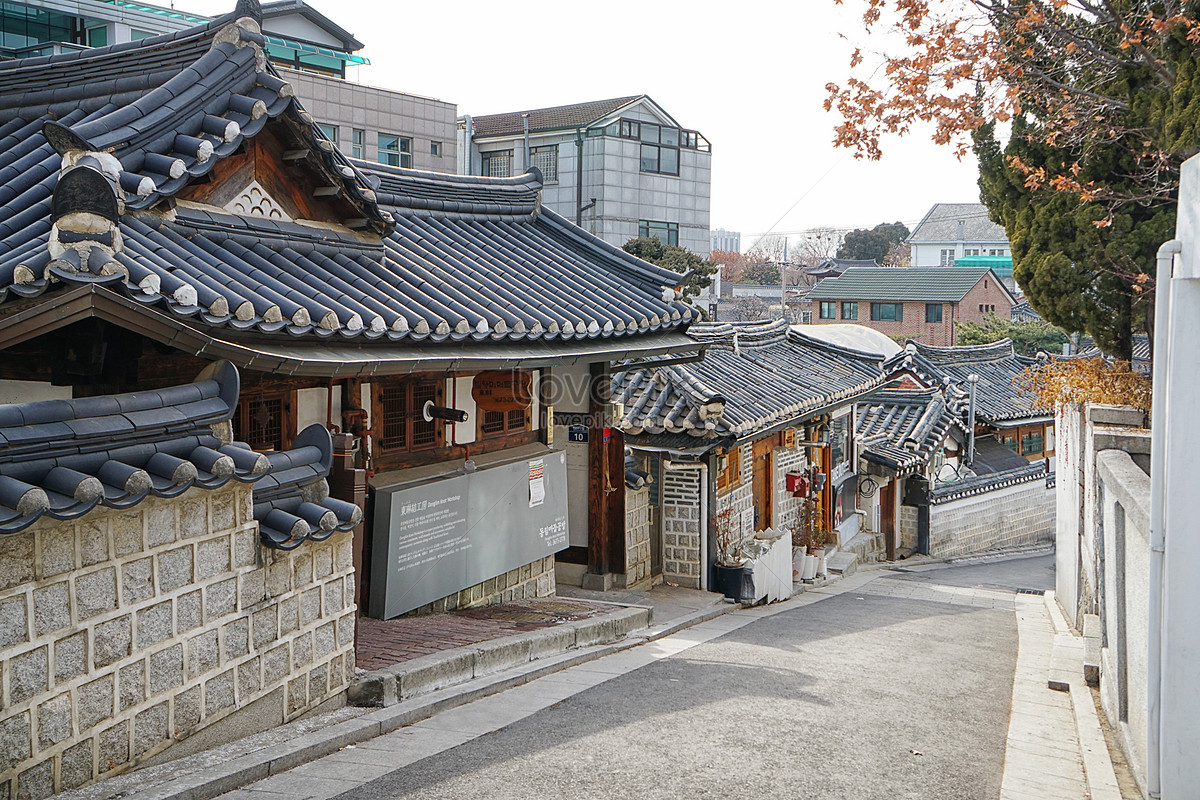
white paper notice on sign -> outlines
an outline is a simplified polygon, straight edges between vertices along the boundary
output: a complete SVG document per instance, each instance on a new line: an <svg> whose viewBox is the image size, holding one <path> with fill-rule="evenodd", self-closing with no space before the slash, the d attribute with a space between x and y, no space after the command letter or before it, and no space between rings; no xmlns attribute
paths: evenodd
<svg viewBox="0 0 1200 800"><path fill-rule="evenodd" d="M542 505L545 499L544 468L544 459L539 458L529 462L529 507L534 507Z"/></svg>

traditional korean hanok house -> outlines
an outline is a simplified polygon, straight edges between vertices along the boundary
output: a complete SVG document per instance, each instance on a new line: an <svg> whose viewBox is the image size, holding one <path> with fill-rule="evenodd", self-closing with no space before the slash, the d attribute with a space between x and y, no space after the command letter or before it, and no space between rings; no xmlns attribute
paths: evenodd
<svg viewBox="0 0 1200 800"><path fill-rule="evenodd" d="M919 476L909 476L900 495L899 534L901 541L923 553L944 557L1049 543L1053 541L1055 508L1053 487L1054 453L1054 415L1039 407L1036 397L1020 389L1017 380L1026 369L1041 363L1039 359L1015 354L1011 340L1006 339L982 346L933 347L909 341L904 350L883 364L890 381L905 387L936 389L959 417L966 437L955 459L949 459L931 474L929 483Z"/></svg>
<svg viewBox="0 0 1200 800"><path fill-rule="evenodd" d="M889 561L917 549L916 534L921 528L928 534L928 504L923 506L925 517L916 521L902 511L921 511L916 507L908 508L902 504L908 480L912 478L914 491L927 491L929 486L947 475L957 475L961 454L967 442L966 424L960 412L962 398L952 391L948 400L940 389L907 389L885 388L859 403L857 409L856 432L859 449L858 490L872 536L862 537L857 549L861 561L873 560L880 554Z"/></svg>
<svg viewBox="0 0 1200 800"><path fill-rule="evenodd" d="M890 378L904 378L904 385L927 388L950 389L968 399L964 411L969 418L972 414L970 375L977 376L974 393L973 412L976 444L983 437L992 437L995 442L1030 461L1046 460L1052 472L1055 445L1053 411L1040 407L1035 396L1020 389L1017 380L1027 368L1043 363L1040 359L1016 354L1011 340L1004 339L987 345L946 347L935 347L912 341L907 343L904 351L889 359L883 366Z"/></svg>
<svg viewBox="0 0 1200 800"><path fill-rule="evenodd" d="M805 504L811 501L816 526L833 531L840 542L849 542L859 530L853 436L855 402L882 384L882 356L824 342L797 332L781 320L767 323L708 323L692 325L688 336L709 346L703 359L694 363L653 365L621 371L613 379L613 397L624 407L619 425L629 446L653 481L650 521L643 535L649 538L648 563L636 566L636 574L698 588L708 588L714 557L716 518L727 512L741 532L788 531Z"/></svg>
<svg viewBox="0 0 1200 800"><path fill-rule="evenodd" d="M336 496L369 507L355 544L360 604L383 617L553 591L553 555L573 542L588 550L588 573L603 577L621 571L624 522L612 497L622 474L621 434L608 435L608 363L646 357L696 357L704 344L683 334L695 313L675 289L684 277L631 257L540 207L541 175L535 170L516 178L455 177L350 161L326 138L264 56L258 3L242 0L233 13L200 27L125 44L0 64L0 370L0 389L9 399L64 398L149 390L186 381L215 359L226 358L241 369L243 390L233 415L234 436L260 451L286 451L312 422L338 432L339 461L365 469L370 484L335 469L330 481ZM569 446L566 421L580 431Z"/></svg>

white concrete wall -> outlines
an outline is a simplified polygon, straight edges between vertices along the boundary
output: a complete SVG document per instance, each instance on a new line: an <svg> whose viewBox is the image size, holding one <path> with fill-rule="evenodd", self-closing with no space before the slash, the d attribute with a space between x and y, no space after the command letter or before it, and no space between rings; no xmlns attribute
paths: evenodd
<svg viewBox="0 0 1200 800"><path fill-rule="evenodd" d="M55 386L48 383L29 381L3 380L0 384L0 404L11 404L56 399L69 399L73 396L71 386Z"/></svg>

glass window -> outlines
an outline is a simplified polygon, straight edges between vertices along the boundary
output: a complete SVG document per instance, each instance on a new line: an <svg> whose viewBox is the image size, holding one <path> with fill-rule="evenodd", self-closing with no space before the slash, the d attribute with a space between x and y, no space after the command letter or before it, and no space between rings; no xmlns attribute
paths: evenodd
<svg viewBox="0 0 1200 800"><path fill-rule="evenodd" d="M940 323L943 319L943 311L942 304L927 303L925 307L925 321L928 323Z"/></svg>
<svg viewBox="0 0 1200 800"><path fill-rule="evenodd" d="M659 149L660 160L659 171L666 174L678 175L679 169L679 150L663 147Z"/></svg>
<svg viewBox="0 0 1200 800"><path fill-rule="evenodd" d="M494 151L481 154L482 164L482 175L492 177L510 177L512 173L512 149L502 151Z"/></svg>
<svg viewBox="0 0 1200 800"><path fill-rule="evenodd" d="M857 301L847 301L841 303L841 315L843 320L857 320Z"/></svg>
<svg viewBox="0 0 1200 800"><path fill-rule="evenodd" d="M1021 454L1027 456L1037 456L1042 454L1044 442L1042 432L1039 430L1022 434L1021 439Z"/></svg>
<svg viewBox="0 0 1200 800"><path fill-rule="evenodd" d="M819 319L836 319L836 311L837 301L821 301L819 309Z"/></svg>
<svg viewBox="0 0 1200 800"><path fill-rule="evenodd" d="M955 249L942 249L940 252L940 266L953 266L955 259Z"/></svg>
<svg viewBox="0 0 1200 800"><path fill-rule="evenodd" d="M130 41L137 41L155 36L156 34L152 32L130 28Z"/></svg>
<svg viewBox="0 0 1200 800"><path fill-rule="evenodd" d="M553 145L535 147L531 148L531 166L537 167L542 173L544 182L549 183L557 182L558 145Z"/></svg>
<svg viewBox="0 0 1200 800"><path fill-rule="evenodd" d="M871 303L871 320L876 321L902 321L902 304L898 303Z"/></svg>
<svg viewBox="0 0 1200 800"><path fill-rule="evenodd" d="M339 130L338 126L324 123L318 123L318 126L324 137L334 144L338 144L339 138Z"/></svg>
<svg viewBox="0 0 1200 800"><path fill-rule="evenodd" d="M639 220L639 237L647 238L652 237L667 245L678 245L678 223L643 220Z"/></svg>
<svg viewBox="0 0 1200 800"><path fill-rule="evenodd" d="M388 165L408 168L412 167L412 139L396 135L380 133L378 137L378 150L377 159L379 163Z"/></svg>
<svg viewBox="0 0 1200 800"><path fill-rule="evenodd" d="M659 172L659 148L655 146L642 145L641 150L640 170L644 172Z"/></svg>
<svg viewBox="0 0 1200 800"><path fill-rule="evenodd" d="M643 142L658 144L659 140L659 126L654 124L640 123L640 140Z"/></svg>
<svg viewBox="0 0 1200 800"><path fill-rule="evenodd" d="M351 157L359 159L365 159L365 131L361 129L352 129Z"/></svg>
<svg viewBox="0 0 1200 800"><path fill-rule="evenodd" d="M431 141L430 146L430 153L432 156L439 157L442 155L442 143L435 141Z"/></svg>
<svg viewBox="0 0 1200 800"><path fill-rule="evenodd" d="M661 144L672 146L678 146L680 142L680 133L679 129L673 128L662 128L660 138Z"/></svg>
<svg viewBox="0 0 1200 800"><path fill-rule="evenodd" d="M829 441L831 456L831 463L834 468L849 459L850 414L846 414L833 420L830 426Z"/></svg>
<svg viewBox="0 0 1200 800"><path fill-rule="evenodd" d="M87 44L91 47L102 47L108 45L108 31L107 27L90 28L87 32Z"/></svg>

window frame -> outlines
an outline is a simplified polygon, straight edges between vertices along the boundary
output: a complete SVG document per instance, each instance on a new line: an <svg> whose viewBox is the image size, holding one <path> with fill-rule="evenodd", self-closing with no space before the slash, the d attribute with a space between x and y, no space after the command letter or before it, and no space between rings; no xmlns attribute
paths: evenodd
<svg viewBox="0 0 1200 800"><path fill-rule="evenodd" d="M317 123L318 127L326 138L335 145L339 145L340 135L340 126L335 124L323 123Z"/></svg>
<svg viewBox="0 0 1200 800"><path fill-rule="evenodd" d="M894 302L890 303L876 302L872 302L870 312L870 321L888 321L903 322L903 303ZM885 307L893 309L895 317L883 317L883 310Z"/></svg>
<svg viewBox="0 0 1200 800"><path fill-rule="evenodd" d="M857 319L858 301L841 301L840 307L841 313L841 319L856 321Z"/></svg>
<svg viewBox="0 0 1200 800"><path fill-rule="evenodd" d="M442 146L442 142L430 140L430 153L431 157L442 157L443 153Z"/></svg>
<svg viewBox="0 0 1200 800"><path fill-rule="evenodd" d="M284 389L269 391L246 391L241 394L231 419L232 433L236 441L245 442L258 452L276 452L288 449L295 437L296 424L294 414L296 403L294 391ZM253 404L275 401L280 403L278 436L269 448L255 447L263 441L253 441L245 427Z"/></svg>
<svg viewBox="0 0 1200 800"><path fill-rule="evenodd" d="M361 160L365 160L366 156L365 143L366 137L366 133L365 129L352 128L351 149L351 157Z"/></svg>
<svg viewBox="0 0 1200 800"><path fill-rule="evenodd" d="M818 319L827 320L832 320L836 319L838 301L832 300L819 300Z"/></svg>
<svg viewBox="0 0 1200 800"><path fill-rule="evenodd" d="M413 164L412 138L393 134L379 132L377 136L377 162L389 166L404 168L412 168ZM395 146L385 145L385 140L395 140ZM395 161L392 160L391 156L395 156Z"/></svg>
<svg viewBox="0 0 1200 800"><path fill-rule="evenodd" d="M375 381L372 393L372 427L376 433L372 436L377 464L389 466L412 455L442 449L446 444L446 423L438 420L426 424L421 418L421 409L416 407L418 394L425 395L432 388L432 396L428 397L437 405L445 405L445 379L419 375L398 380ZM388 446L385 432L388 425L396 420L388 420L389 413L385 410L389 394L401 393L403 397L402 423L404 427L404 444ZM413 445L416 424L432 425L433 441ZM418 392L419 388L427 391Z"/></svg>
<svg viewBox="0 0 1200 800"><path fill-rule="evenodd" d="M925 322L928 324L937 324L943 322L944 316L943 304L939 303L925 303Z"/></svg>
<svg viewBox="0 0 1200 800"><path fill-rule="evenodd" d="M652 220L638 220L638 238L656 238L663 244L669 246L678 246L678 223ZM666 233L666 242L657 234L660 230Z"/></svg>
<svg viewBox="0 0 1200 800"><path fill-rule="evenodd" d="M542 173L544 184L557 183L559 179L558 174L558 145L556 144L535 146L530 148L530 166L537 166ZM553 166L548 169L538 162L538 155L552 155L550 162Z"/></svg>
<svg viewBox="0 0 1200 800"><path fill-rule="evenodd" d="M481 152L481 175L485 177L512 177L513 161L514 150L510 149ZM502 159L507 161L506 169L503 174L493 173L491 163L493 159L497 160Z"/></svg>

